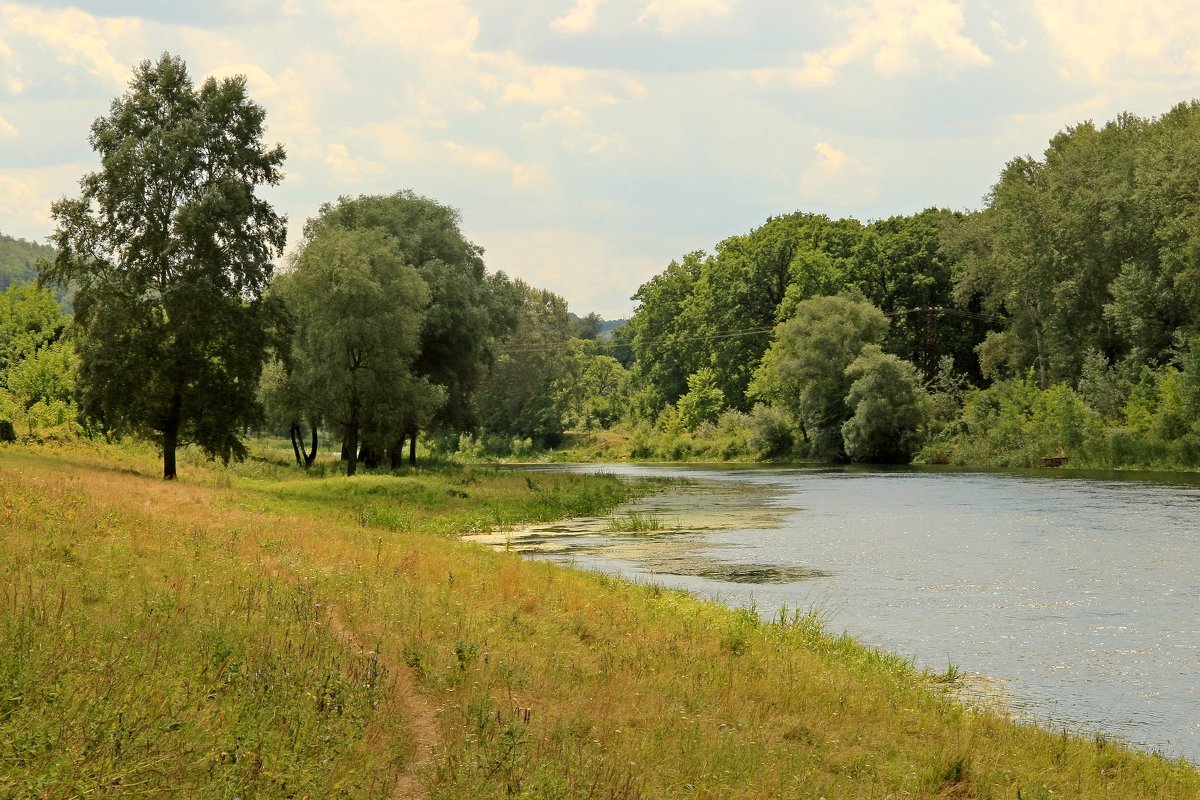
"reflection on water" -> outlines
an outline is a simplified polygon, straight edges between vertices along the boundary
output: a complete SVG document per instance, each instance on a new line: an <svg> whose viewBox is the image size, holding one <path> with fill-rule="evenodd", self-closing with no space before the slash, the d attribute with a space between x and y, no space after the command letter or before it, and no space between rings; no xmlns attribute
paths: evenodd
<svg viewBox="0 0 1200 800"><path fill-rule="evenodd" d="M1153 476L1151 481L1106 473L1029 472L1024 474L927 470L709 468L606 465L579 468L624 474L674 475L696 480L691 488L630 506L660 519L662 529L648 534L610 533L610 519L601 518L491 536L491 541L548 558L697 592L773 616L781 608L820 608L832 630L847 630L864 642L915 657L919 664L941 672L949 661L977 678L967 684L984 697L1003 696L1012 711L1075 730L1100 731L1143 747L1200 761L1200 696L1194 691L1200 660L1200 484L1194 476Z"/></svg>

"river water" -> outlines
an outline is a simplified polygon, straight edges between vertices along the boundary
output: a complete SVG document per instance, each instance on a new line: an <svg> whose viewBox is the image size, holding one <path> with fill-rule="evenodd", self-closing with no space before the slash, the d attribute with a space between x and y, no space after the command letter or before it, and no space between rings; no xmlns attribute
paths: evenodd
<svg viewBox="0 0 1200 800"><path fill-rule="evenodd" d="M943 672L950 662L967 675L975 691L999 698L1011 713L1082 733L1100 732L1136 746L1200 763L1200 479L1186 475L1133 479L1129 475L1040 471L1009 473L904 469L728 468L589 465L579 470L688 478L691 484L633 504L611 518L583 520L498 535L513 547L541 557L688 590L737 606L753 605L767 618L781 609L817 609L829 630L848 632L862 642L914 658L920 666ZM660 530L619 533L613 527L656 527Z"/></svg>

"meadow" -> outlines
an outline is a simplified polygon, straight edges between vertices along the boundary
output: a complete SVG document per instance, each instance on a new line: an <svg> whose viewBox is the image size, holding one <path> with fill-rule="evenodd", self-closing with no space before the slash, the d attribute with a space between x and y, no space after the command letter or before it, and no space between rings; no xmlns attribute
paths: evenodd
<svg viewBox="0 0 1200 800"><path fill-rule="evenodd" d="M1128 749L1105 739L1044 730L955 700L956 672L919 672L904 658L864 647L801 610L770 621L678 592L533 561L457 540L460 534L573 515L608 513L625 499L664 487L619 482L615 478L445 465L347 479L331 461L306 474L269 450L228 469L184 452L178 482L163 483L153 449L77 444L68 447L0 446L0 797L120 796L505 798L1200 797L1200 774L1190 764Z"/></svg>

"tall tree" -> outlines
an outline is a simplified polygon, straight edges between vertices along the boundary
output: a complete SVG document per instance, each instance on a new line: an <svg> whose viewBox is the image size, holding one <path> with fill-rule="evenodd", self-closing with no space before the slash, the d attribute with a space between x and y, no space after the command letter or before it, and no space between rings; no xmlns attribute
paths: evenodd
<svg viewBox="0 0 1200 800"><path fill-rule="evenodd" d="M569 318L566 300L547 290L537 289L516 278L508 289L511 306L517 310L517 324L481 391L481 413L484 430L490 433L532 439L537 446L554 447L561 442L564 429L564 414L568 411L569 401L558 389L569 372L573 326Z"/></svg>
<svg viewBox="0 0 1200 800"><path fill-rule="evenodd" d="M271 342L272 313L263 293L285 243L286 223L255 191L261 185L277 185L285 151L262 144L265 111L247 97L245 78L209 79L197 90L182 59L165 54L155 62L145 61L136 67L129 88L91 128L90 143L101 159L101 169L81 179L81 197L54 203L56 259L44 271L47 279L76 285L75 313L81 369L79 385L83 412L113 427L157 433L162 446L164 479L176 478L176 447L192 441L210 456L228 460L246 455L241 434L260 414L255 391Z"/></svg>
<svg viewBox="0 0 1200 800"><path fill-rule="evenodd" d="M292 269L276 278L275 289L296 318L290 371L282 388L298 395L289 410L336 426L342 435L350 476L356 473L360 437L386 442L402 432L414 407L436 405L441 393L414 377L411 369L418 350L418 332L430 293L414 268L406 264L397 242L382 229L348 230L330 226L310 237L296 256Z"/></svg>
<svg viewBox="0 0 1200 800"><path fill-rule="evenodd" d="M419 351L411 369L443 392L446 400L429 415L412 414L406 435L410 437L410 460L415 459L415 441L419 428L429 427L458 432L473 429L477 423L476 392L492 364L496 342L516 325L515 309L507 302L506 277L486 274L482 249L462 236L458 211L408 190L387 195L341 198L336 204L326 204L306 228L308 238L329 226L351 229L379 228L391 235L403 260L415 268L429 290L429 300L421 322Z"/></svg>
<svg viewBox="0 0 1200 800"><path fill-rule="evenodd" d="M859 296L814 297L797 305L794 315L777 327L774 341L755 376L752 391L756 395L788 410L810 443L814 456L833 459L845 457L842 428L852 413L845 400L855 379L847 370L867 345L876 345L883 341L888 329L888 320L881 311Z"/></svg>

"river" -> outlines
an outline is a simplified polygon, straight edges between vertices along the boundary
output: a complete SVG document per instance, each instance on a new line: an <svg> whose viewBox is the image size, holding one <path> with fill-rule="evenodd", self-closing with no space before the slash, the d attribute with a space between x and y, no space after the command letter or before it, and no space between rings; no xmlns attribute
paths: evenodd
<svg viewBox="0 0 1200 800"><path fill-rule="evenodd" d="M719 468L620 464L571 467L630 476L653 475L687 478L691 484L633 504L610 518L581 520L493 536L533 555L691 591L736 606L753 606L766 618L781 609L816 609L830 630L848 632L861 642L913 657L920 666L941 672L952 662L977 694L999 697L1010 713L1086 734L1099 732L1137 747L1200 761L1200 477L1048 472L1009 473L911 469ZM655 527L659 530L619 533L613 527Z"/></svg>

